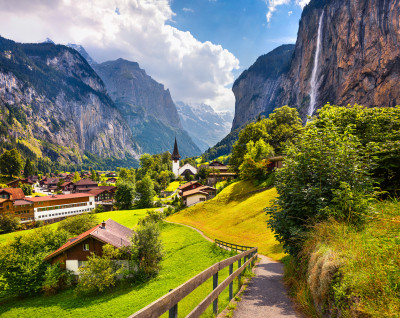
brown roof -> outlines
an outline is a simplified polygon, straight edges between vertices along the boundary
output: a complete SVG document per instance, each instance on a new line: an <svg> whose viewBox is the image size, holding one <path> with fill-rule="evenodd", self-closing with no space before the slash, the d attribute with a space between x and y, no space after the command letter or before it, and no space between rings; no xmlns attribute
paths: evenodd
<svg viewBox="0 0 400 318"><path fill-rule="evenodd" d="M27 183L34 184L34 182L29 179L18 179L14 180L6 184L8 185L21 182L25 182Z"/></svg>
<svg viewBox="0 0 400 318"><path fill-rule="evenodd" d="M196 189L203 191L207 189L211 189L216 191L217 189L213 187L207 186L203 186Z"/></svg>
<svg viewBox="0 0 400 318"><path fill-rule="evenodd" d="M64 187L70 184L72 184L72 182L68 181L69 182L65 182L60 186L63 187Z"/></svg>
<svg viewBox="0 0 400 318"><path fill-rule="evenodd" d="M110 190L108 191L113 190L117 188L114 186L99 186L100 189Z"/></svg>
<svg viewBox="0 0 400 318"><path fill-rule="evenodd" d="M0 189L0 193L3 192L5 192L9 194L11 199L14 200L24 199L25 197L24 193L23 193L22 189L18 188L3 188L5 189Z"/></svg>
<svg viewBox="0 0 400 318"><path fill-rule="evenodd" d="M70 199L73 198L88 197L93 196L93 195L85 193L75 193L71 194L60 194L48 196L36 197L28 198L26 199L32 202L38 202L54 200Z"/></svg>
<svg viewBox="0 0 400 318"><path fill-rule="evenodd" d="M33 203L26 200L16 200L13 204L14 206L25 205L32 205Z"/></svg>
<svg viewBox="0 0 400 318"><path fill-rule="evenodd" d="M103 228L100 224L85 232L81 234L76 237L72 238L66 243L58 249L46 257L44 260L47 260L57 255L63 251L70 248L89 236L97 239L105 243L111 244L113 247L120 248L124 246L130 246L131 244L130 237L133 235L134 231L110 219L105 222L106 226Z"/></svg>
<svg viewBox="0 0 400 318"><path fill-rule="evenodd" d="M187 188L193 185L194 184L199 184L201 186L203 185L197 181L192 181L190 182L189 182L179 186L178 189L182 190Z"/></svg>
<svg viewBox="0 0 400 318"><path fill-rule="evenodd" d="M197 194L201 194L208 195L208 193L204 191L200 190L200 188L196 188L198 189L192 189L194 190L187 191L182 194L182 197L185 197Z"/></svg>
<svg viewBox="0 0 400 318"><path fill-rule="evenodd" d="M285 158L282 156L278 156L276 157L271 157L267 159L272 162L278 161L281 161Z"/></svg>
<svg viewBox="0 0 400 318"><path fill-rule="evenodd" d="M76 185L96 185L97 187L97 183L89 179L82 179L73 184Z"/></svg>
<svg viewBox="0 0 400 318"><path fill-rule="evenodd" d="M107 189L93 188L89 191L88 192L88 193L93 195L96 196L104 192L109 192L109 190Z"/></svg>

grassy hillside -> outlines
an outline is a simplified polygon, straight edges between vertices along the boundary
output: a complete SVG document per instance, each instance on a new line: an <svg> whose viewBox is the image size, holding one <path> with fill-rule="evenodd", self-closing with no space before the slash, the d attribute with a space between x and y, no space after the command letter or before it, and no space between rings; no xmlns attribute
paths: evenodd
<svg viewBox="0 0 400 318"><path fill-rule="evenodd" d="M276 190L272 189L257 193L251 192L257 190L251 182L246 182L243 181L234 183L226 188L214 199L201 203L170 216L167 220L173 222L185 224L198 228L211 238L217 238L226 241L239 244L259 247L259 252L276 260L280 260L285 255L280 244L275 239L272 233L267 227L267 217L263 209L269 205L269 201L277 196Z"/></svg>

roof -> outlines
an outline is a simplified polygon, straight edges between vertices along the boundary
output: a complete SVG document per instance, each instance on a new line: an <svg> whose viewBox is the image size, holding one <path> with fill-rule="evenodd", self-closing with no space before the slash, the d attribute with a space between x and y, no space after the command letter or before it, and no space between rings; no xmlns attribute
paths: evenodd
<svg viewBox="0 0 400 318"><path fill-rule="evenodd" d="M173 152L171 156L172 160L179 160L181 156L180 155L178 149L176 137L175 136L174 148Z"/></svg>
<svg viewBox="0 0 400 318"><path fill-rule="evenodd" d="M33 203L29 201L25 200L16 200L13 204L14 206L27 205L32 205Z"/></svg>
<svg viewBox="0 0 400 318"><path fill-rule="evenodd" d="M77 244L88 237L92 237L109 244L117 248L120 248L124 246L130 246L131 244L130 238L134 233L134 231L110 219L105 222L105 227L103 228L100 224L81 234L76 237L72 238L66 243L45 258L44 260L48 260L66 250Z"/></svg>
<svg viewBox="0 0 400 318"><path fill-rule="evenodd" d="M0 189L0 193L3 192L4 192L8 193L11 197L11 199L15 200L24 199L25 197L24 193L23 193L22 189L18 188L3 188L5 189Z"/></svg>
<svg viewBox="0 0 400 318"><path fill-rule="evenodd" d="M38 202L47 201L58 200L67 199L84 197L88 197L93 196L92 194L82 193L75 193L71 194L62 194L49 196L37 197L28 198L26 199L32 202Z"/></svg>
<svg viewBox="0 0 400 318"><path fill-rule="evenodd" d="M50 183L56 183L57 184L58 183L60 179L58 178L47 178L47 182Z"/></svg>
<svg viewBox="0 0 400 318"><path fill-rule="evenodd" d="M210 163L209 166L217 167L218 166L226 166L226 165L218 161L214 161Z"/></svg>
<svg viewBox="0 0 400 318"><path fill-rule="evenodd" d="M267 159L272 162L278 161L281 161L285 158L282 156L278 156L276 157L271 157Z"/></svg>
<svg viewBox="0 0 400 318"><path fill-rule="evenodd" d="M95 186L99 185L95 182L89 179L82 179L73 184L76 186L77 184L78 186L81 185L97 185Z"/></svg>
<svg viewBox="0 0 400 318"><path fill-rule="evenodd" d="M27 179L17 179L12 181L6 184L8 185L21 182L29 183L34 184L33 180L32 182L29 178Z"/></svg>
<svg viewBox="0 0 400 318"><path fill-rule="evenodd" d="M95 196L96 196L104 192L109 192L109 190L108 189L94 188L92 189L87 193L94 195Z"/></svg>
<svg viewBox="0 0 400 318"><path fill-rule="evenodd" d="M238 175L234 172L223 172L219 173L209 173L209 176L234 176Z"/></svg>
<svg viewBox="0 0 400 318"><path fill-rule="evenodd" d="M203 194L207 196L208 194L207 192L199 190L201 189L199 188L195 189L192 190L188 191L187 191L182 194L182 197L185 197L198 194Z"/></svg>
<svg viewBox="0 0 400 318"><path fill-rule="evenodd" d="M201 186L203 185L197 181L191 181L189 182L188 182L184 184L179 186L178 189L182 190L187 188L193 185L194 184L199 184Z"/></svg>
<svg viewBox="0 0 400 318"><path fill-rule="evenodd" d="M104 189L109 191L113 191L117 189L116 188L115 186L99 186L100 189Z"/></svg>
<svg viewBox="0 0 400 318"><path fill-rule="evenodd" d="M63 187L64 187L73 183L69 181L66 182L65 182L60 186Z"/></svg>
<svg viewBox="0 0 400 318"><path fill-rule="evenodd" d="M213 187L207 186L203 186L196 189L199 190L203 191L208 189L215 190L216 192L217 189Z"/></svg>

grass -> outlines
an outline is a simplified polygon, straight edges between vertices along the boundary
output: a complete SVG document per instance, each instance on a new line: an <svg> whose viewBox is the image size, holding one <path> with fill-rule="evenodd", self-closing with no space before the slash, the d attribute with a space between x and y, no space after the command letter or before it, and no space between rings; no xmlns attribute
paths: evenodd
<svg viewBox="0 0 400 318"><path fill-rule="evenodd" d="M310 316L319 316L311 309L313 301L320 308L328 309L333 313L340 313L342 317L400 317L400 202L380 202L371 207L374 212L363 228L358 229L343 223L332 221L319 224L313 229L303 250L303 264L296 264L292 258L286 267L285 279L289 284L297 301Z"/></svg>
<svg viewBox="0 0 400 318"><path fill-rule="evenodd" d="M213 239L218 239L238 244L258 247L260 253L268 256L276 260L282 259L285 255L281 246L275 239L271 231L266 225L267 217L263 209L269 205L270 200L276 198L277 194L276 190L272 189L257 193L250 193L258 189L250 182L241 181L231 184L222 191L213 199L186 209L173 215L168 218L169 221L190 225L203 231L205 235Z"/></svg>
<svg viewBox="0 0 400 318"><path fill-rule="evenodd" d="M163 223L161 236L165 249L165 256L162 262L162 269L157 277L145 283L137 285L121 285L109 290L105 293L88 297L77 297L71 289L60 293L54 296L39 296L22 300L13 298L0 304L0 317L42 317L127 317L165 294L171 289L175 288L206 268L223 259L229 257L229 252L216 248L215 245L205 240L195 231L182 226ZM212 289L212 279L202 285L181 302L179 304L179 318L187 315ZM220 298L220 308L226 307L227 303L227 289ZM127 217L125 225L133 225L133 217ZM220 281L227 276L227 270L221 272ZM209 308L204 317L212 317Z"/></svg>
<svg viewBox="0 0 400 318"><path fill-rule="evenodd" d="M175 181L171 182L165 190L165 191L170 192L177 190L178 186L179 188L180 182L178 181Z"/></svg>

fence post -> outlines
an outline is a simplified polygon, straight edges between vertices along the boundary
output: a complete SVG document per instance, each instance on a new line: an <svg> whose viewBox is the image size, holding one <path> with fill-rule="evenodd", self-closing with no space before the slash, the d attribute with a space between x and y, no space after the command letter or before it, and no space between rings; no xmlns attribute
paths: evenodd
<svg viewBox="0 0 400 318"><path fill-rule="evenodd" d="M231 301L233 297L233 280L229 285L229 301ZM233 263L229 265L229 276L232 275L233 271Z"/></svg>
<svg viewBox="0 0 400 318"><path fill-rule="evenodd" d="M248 267L249 272L251 272L251 262L249 263L247 269ZM252 253L251 252L248 256L248 260L250 260L251 256Z"/></svg>
<svg viewBox="0 0 400 318"><path fill-rule="evenodd" d="M213 275L213 290L217 288L218 284L218 271L217 273ZM218 313L218 297L214 300L213 305L213 311L216 316Z"/></svg>
<svg viewBox="0 0 400 318"><path fill-rule="evenodd" d="M241 279L241 274L239 274L238 279L238 285L239 289L240 287L241 283L240 285ZM241 257L238 261L238 268L242 267L241 266Z"/></svg>
<svg viewBox="0 0 400 318"><path fill-rule="evenodd" d="M178 304L176 304L171 308L169 310L169 318L178 318ZM170 293L172 290L174 289L170 289Z"/></svg>

